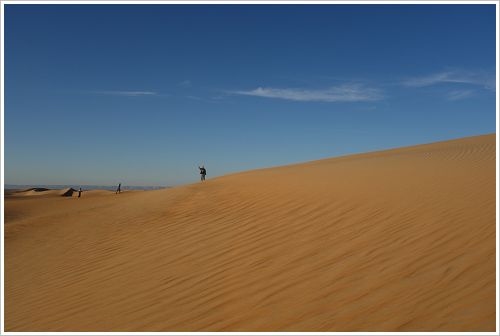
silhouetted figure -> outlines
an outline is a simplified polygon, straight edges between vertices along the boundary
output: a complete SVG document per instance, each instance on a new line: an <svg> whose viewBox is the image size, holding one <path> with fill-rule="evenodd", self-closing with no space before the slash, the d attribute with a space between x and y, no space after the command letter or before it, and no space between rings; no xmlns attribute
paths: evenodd
<svg viewBox="0 0 500 336"><path fill-rule="evenodd" d="M80 186L78 193L78 198L80 198L82 193L82 189Z"/></svg>
<svg viewBox="0 0 500 336"><path fill-rule="evenodd" d="M204 166L200 166L202 167L199 167L201 177L201 181L205 181L206 172L206 168L205 170Z"/></svg>
<svg viewBox="0 0 500 336"><path fill-rule="evenodd" d="M116 194L121 193L121 184L120 182L117 188L116 193Z"/></svg>

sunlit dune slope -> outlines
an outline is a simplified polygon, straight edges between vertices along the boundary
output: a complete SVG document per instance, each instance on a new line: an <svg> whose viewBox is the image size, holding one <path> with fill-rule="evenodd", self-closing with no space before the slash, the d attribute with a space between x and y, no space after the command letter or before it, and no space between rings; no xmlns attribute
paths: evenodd
<svg viewBox="0 0 500 336"><path fill-rule="evenodd" d="M495 134L437 143L330 159L289 166L245 172L208 180L202 183L155 191L114 194L85 195L81 198L55 197L5 200L5 331L495 331Z"/></svg>

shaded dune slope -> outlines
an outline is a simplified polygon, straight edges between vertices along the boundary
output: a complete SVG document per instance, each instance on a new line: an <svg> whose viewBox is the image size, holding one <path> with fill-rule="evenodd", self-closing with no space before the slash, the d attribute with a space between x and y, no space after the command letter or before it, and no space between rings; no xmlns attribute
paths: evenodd
<svg viewBox="0 0 500 336"><path fill-rule="evenodd" d="M244 172L172 189L96 197L39 199L31 202L32 210L9 218L9 211L29 200L6 202L5 291L5 319L7 331L390 331L495 331L495 134L431 144L330 159L283 167Z"/></svg>

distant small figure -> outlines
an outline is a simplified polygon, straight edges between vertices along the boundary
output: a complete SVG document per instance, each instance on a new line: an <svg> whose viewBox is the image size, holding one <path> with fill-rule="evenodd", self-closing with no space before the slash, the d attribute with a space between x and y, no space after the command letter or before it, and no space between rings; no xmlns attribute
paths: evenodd
<svg viewBox="0 0 500 336"><path fill-rule="evenodd" d="M201 181L205 181L206 172L206 168L205 170L204 166L200 166L202 167L199 167L201 177Z"/></svg>
<svg viewBox="0 0 500 336"><path fill-rule="evenodd" d="M78 198L80 198L82 193L82 189L80 186L78 193Z"/></svg>
<svg viewBox="0 0 500 336"><path fill-rule="evenodd" d="M120 182L117 188L116 193L116 194L121 193L121 184Z"/></svg>

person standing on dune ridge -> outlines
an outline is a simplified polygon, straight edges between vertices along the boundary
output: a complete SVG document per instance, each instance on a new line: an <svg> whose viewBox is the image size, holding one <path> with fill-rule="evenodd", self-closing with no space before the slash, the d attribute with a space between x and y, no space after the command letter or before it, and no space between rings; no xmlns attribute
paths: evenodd
<svg viewBox="0 0 500 336"><path fill-rule="evenodd" d="M121 193L121 184L120 182L118 186L115 194Z"/></svg>
<svg viewBox="0 0 500 336"><path fill-rule="evenodd" d="M203 166L199 167L198 167L200 171L201 179L201 181L205 181L206 171L205 167Z"/></svg>

